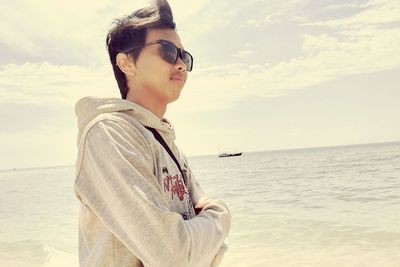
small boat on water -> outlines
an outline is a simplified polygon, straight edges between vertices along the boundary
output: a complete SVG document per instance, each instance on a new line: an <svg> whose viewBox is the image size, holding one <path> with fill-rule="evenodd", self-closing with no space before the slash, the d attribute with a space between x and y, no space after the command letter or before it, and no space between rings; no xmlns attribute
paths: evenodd
<svg viewBox="0 0 400 267"><path fill-rule="evenodd" d="M223 153L219 154L219 157L226 157L241 156L242 154L242 152L238 152L240 153Z"/></svg>

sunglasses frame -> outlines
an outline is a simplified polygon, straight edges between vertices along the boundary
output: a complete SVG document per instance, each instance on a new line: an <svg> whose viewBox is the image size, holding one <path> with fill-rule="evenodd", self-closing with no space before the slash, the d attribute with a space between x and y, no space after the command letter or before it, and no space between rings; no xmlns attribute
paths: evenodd
<svg viewBox="0 0 400 267"><path fill-rule="evenodd" d="M193 68L193 56L187 51L177 47L171 42L166 40L160 39L155 41L154 41L147 43L146 43L142 46L141 46L130 48L124 51L121 52L126 53L127 53L130 51L137 49L146 47L152 45L159 44L162 46L163 44L167 44L171 45L176 49L177 53L176 57L174 61L175 62L170 62L163 57L165 56L161 55L161 56L165 61L171 64L175 64L177 61L179 56L186 66L186 71L191 72ZM183 54L186 53L190 58L191 59L190 66L187 65L183 58ZM160 50L162 49L160 46Z"/></svg>

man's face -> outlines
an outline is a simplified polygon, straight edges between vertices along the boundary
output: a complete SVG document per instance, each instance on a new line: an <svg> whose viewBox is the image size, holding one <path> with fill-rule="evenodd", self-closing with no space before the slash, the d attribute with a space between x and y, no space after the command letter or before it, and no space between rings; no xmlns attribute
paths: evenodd
<svg viewBox="0 0 400 267"><path fill-rule="evenodd" d="M168 104L178 99L181 91L186 81L187 77L186 65L179 57L175 64L168 63L161 57L160 50L160 44L148 45L142 49L136 62L136 72L134 78L133 91L134 95L136 90L145 90L146 97L150 97L161 104ZM177 47L183 49L180 39L176 32L171 29L153 29L148 31L145 43L148 43L159 40L165 40L171 42Z"/></svg>

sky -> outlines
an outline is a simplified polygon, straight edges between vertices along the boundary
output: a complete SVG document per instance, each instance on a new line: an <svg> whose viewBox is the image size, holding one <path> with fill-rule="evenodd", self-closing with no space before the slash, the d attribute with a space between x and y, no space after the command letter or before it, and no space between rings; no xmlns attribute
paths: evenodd
<svg viewBox="0 0 400 267"><path fill-rule="evenodd" d="M194 66L179 100L169 105L166 117L173 123L177 134L176 143L188 156L240 151L244 152L394 141L400 141L400 33L400 0L312 1L306 0L220 1L202 0L170 0L178 32L184 46L194 57ZM85 96L120 97L105 47L105 37L113 19L120 17L148 4L147 1L76 0L64 1L41 0L35 1L17 0L0 3L0 136L0 169L71 165L75 163L77 149L76 144L77 129L74 108L76 101Z"/></svg>

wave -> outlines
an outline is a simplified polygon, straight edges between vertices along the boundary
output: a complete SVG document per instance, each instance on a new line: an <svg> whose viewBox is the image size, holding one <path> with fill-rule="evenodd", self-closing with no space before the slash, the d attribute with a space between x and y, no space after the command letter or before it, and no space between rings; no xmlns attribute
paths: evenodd
<svg viewBox="0 0 400 267"><path fill-rule="evenodd" d="M78 259L76 255L59 250L49 245L49 244L34 240L19 240L21 241L9 242L0 242L0 266L20 266L43 267L69 267L78 266Z"/></svg>

